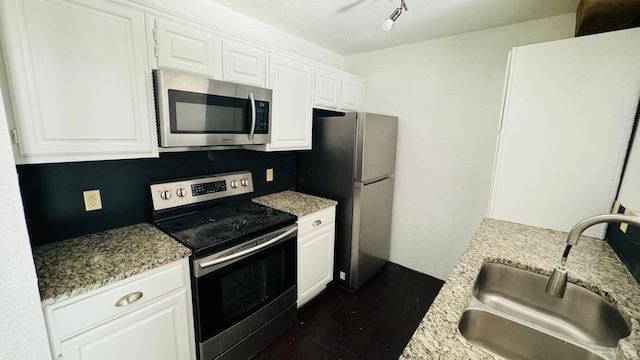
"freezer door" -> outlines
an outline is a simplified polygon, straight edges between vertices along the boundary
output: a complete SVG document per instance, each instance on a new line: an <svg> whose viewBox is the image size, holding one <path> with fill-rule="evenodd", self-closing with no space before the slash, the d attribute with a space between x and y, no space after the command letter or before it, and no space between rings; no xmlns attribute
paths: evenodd
<svg viewBox="0 0 640 360"><path fill-rule="evenodd" d="M378 181L366 184L357 182L355 184L354 219L352 240L350 286L358 288L388 261L390 250L390 239L393 191L394 181L393 177L387 177Z"/></svg>
<svg viewBox="0 0 640 360"><path fill-rule="evenodd" d="M356 157L355 180L365 182L373 180L389 174L393 174L395 168L396 146L398 119L396 117L367 113L357 113L357 127L356 146L357 150Z"/></svg>

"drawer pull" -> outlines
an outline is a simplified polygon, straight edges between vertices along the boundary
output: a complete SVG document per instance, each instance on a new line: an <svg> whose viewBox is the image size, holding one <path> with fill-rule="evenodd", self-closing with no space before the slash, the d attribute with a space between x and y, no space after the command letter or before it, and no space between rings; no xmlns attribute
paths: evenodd
<svg viewBox="0 0 640 360"><path fill-rule="evenodd" d="M322 221L320 220L316 220L313 222L313 226L318 226L322 224Z"/></svg>
<svg viewBox="0 0 640 360"><path fill-rule="evenodd" d="M134 292L124 296L117 300L115 304L116 307L121 307L126 306L130 304L139 300L143 295L143 293L138 291L139 292Z"/></svg>

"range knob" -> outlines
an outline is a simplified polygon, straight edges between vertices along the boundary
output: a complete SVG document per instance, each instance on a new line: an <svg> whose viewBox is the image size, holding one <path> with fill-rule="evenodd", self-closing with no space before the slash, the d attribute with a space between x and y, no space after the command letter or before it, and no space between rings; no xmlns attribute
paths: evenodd
<svg viewBox="0 0 640 360"><path fill-rule="evenodd" d="M186 190L184 188L180 188L176 190L176 195L179 197L185 197L187 194Z"/></svg>
<svg viewBox="0 0 640 360"><path fill-rule="evenodd" d="M165 200L167 200L171 198L172 197L172 193L171 190L164 190L160 192L160 197Z"/></svg>
<svg viewBox="0 0 640 360"><path fill-rule="evenodd" d="M230 183L230 187L233 188L237 188L238 186L238 182L236 180L232 180Z"/></svg>
<svg viewBox="0 0 640 360"><path fill-rule="evenodd" d="M243 178L242 180L241 178L241 185L244 186L248 186L249 182L247 178Z"/></svg>

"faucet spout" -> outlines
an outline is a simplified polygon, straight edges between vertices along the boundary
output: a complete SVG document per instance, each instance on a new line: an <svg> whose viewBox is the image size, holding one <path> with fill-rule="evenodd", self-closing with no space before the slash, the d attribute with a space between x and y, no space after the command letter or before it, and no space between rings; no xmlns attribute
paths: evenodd
<svg viewBox="0 0 640 360"><path fill-rule="evenodd" d="M565 264L570 250L572 246L577 245L579 239L582 233L588 228L596 224L605 222L614 223L628 223L640 227L640 216L617 214L606 214L589 217L579 222L571 229L567 238L567 245L563 254L560 266L553 270L550 276L545 290L547 294L559 298L563 298L567 283L567 272Z"/></svg>
<svg viewBox="0 0 640 360"><path fill-rule="evenodd" d="M604 215L599 215L590 217L583 220L579 222L571 229L567 238L567 244L572 245L577 245L579 238L584 231L588 228L594 225L605 222L612 223L626 223L634 225L640 228L640 216L617 214L606 214Z"/></svg>

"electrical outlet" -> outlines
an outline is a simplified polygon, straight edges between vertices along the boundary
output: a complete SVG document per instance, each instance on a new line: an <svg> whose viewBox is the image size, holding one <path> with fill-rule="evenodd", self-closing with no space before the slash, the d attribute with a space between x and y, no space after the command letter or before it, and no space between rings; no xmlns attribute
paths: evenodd
<svg viewBox="0 0 640 360"><path fill-rule="evenodd" d="M274 178L273 168L268 168L270 169L266 169L266 182L272 182Z"/></svg>
<svg viewBox="0 0 640 360"><path fill-rule="evenodd" d="M620 230L624 233L626 233L628 228L628 223L620 223ZM631 214L631 210L627 208L626 207L624 213L625 215L629 215Z"/></svg>
<svg viewBox="0 0 640 360"><path fill-rule="evenodd" d="M92 211L102 209L102 204L101 199L100 190L89 190L87 191L83 191L84 202L86 211Z"/></svg>
<svg viewBox="0 0 640 360"><path fill-rule="evenodd" d="M346 273L344 271L340 271L339 274L340 279L344 281L346 280Z"/></svg>

